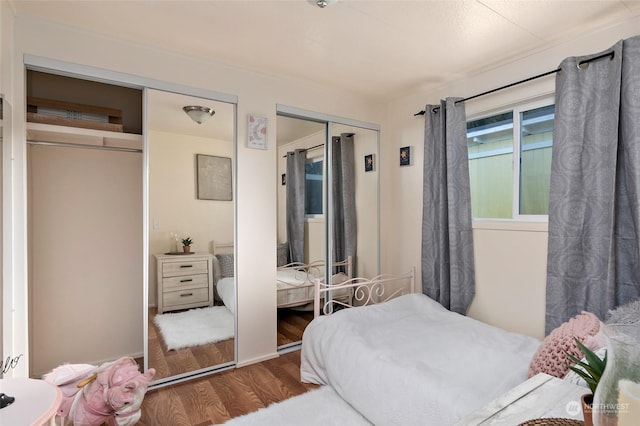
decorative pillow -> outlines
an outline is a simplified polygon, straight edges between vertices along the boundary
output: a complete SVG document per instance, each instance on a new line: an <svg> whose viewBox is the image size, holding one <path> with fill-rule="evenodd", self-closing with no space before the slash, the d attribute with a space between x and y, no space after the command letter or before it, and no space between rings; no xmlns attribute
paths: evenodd
<svg viewBox="0 0 640 426"><path fill-rule="evenodd" d="M624 305L622 305L608 312L607 320L604 322L607 324L640 324L640 299L634 301Z"/></svg>
<svg viewBox="0 0 640 426"><path fill-rule="evenodd" d="M277 247L277 267L283 266L289 263L289 249L288 242L283 242L285 243L278 244Z"/></svg>
<svg viewBox="0 0 640 426"><path fill-rule="evenodd" d="M569 370L567 363L567 357L565 351L580 359L583 354L574 342L574 337L583 343L588 347L593 345L593 340L600 330L601 322L594 314L587 312L582 313L567 321L551 332L544 340L534 355L529 367L528 375L531 377L540 372L545 373L558 378L563 378ZM597 348L590 347L592 350Z"/></svg>
<svg viewBox="0 0 640 426"><path fill-rule="evenodd" d="M214 284L216 284L222 276L222 273L220 264L219 260L217 256L213 256L212 262L213 266L213 276Z"/></svg>
<svg viewBox="0 0 640 426"><path fill-rule="evenodd" d="M234 256L233 252L228 254L217 254L216 256L218 259L220 265L221 275L222 278L230 277L234 277Z"/></svg>

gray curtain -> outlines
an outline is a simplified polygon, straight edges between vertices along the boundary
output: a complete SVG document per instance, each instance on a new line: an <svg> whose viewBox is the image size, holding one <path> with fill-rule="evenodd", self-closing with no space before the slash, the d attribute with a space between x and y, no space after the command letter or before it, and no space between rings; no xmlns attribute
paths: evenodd
<svg viewBox="0 0 640 426"><path fill-rule="evenodd" d="M604 320L609 309L640 297L639 235L640 231L639 202L640 176L640 36L619 42L604 53L613 51L615 56L592 61L587 66L578 67L579 62L599 55L565 58L556 79L556 105L551 173L546 308L546 329L547 333L583 310L592 312Z"/></svg>
<svg viewBox="0 0 640 426"><path fill-rule="evenodd" d="M354 133L342 133L341 136L332 136L332 158L331 165L332 169L333 225L333 261L343 261L348 256L352 256L352 266L356 271L355 266L357 243L357 230L355 196L355 172L354 149ZM334 268L334 272L346 272L345 267Z"/></svg>
<svg viewBox="0 0 640 426"><path fill-rule="evenodd" d="M466 120L464 103L457 98L448 98L439 105L427 105L425 111L424 170L422 238L422 287L424 293L452 311L465 314L475 294L475 279L470 192L466 130Z"/></svg>
<svg viewBox="0 0 640 426"><path fill-rule="evenodd" d="M289 249L289 262L304 262L304 253L305 231L304 223L305 217L305 192L306 184L305 180L306 150L302 149L298 149L293 152L288 152L286 158L287 162L286 173L286 221L287 237Z"/></svg>

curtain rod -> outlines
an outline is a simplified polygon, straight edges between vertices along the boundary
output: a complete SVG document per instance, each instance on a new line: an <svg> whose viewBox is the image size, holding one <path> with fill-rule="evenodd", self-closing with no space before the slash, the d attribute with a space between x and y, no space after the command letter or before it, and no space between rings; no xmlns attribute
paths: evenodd
<svg viewBox="0 0 640 426"><path fill-rule="evenodd" d="M303 151L307 151L319 148L324 146L324 144L320 144L307 148L301 150ZM288 155L283 155L283 158L286 158L287 156Z"/></svg>
<svg viewBox="0 0 640 426"><path fill-rule="evenodd" d="M455 104L477 98L483 96L508 88L521 84L556 73L562 70L559 68L547 72L512 83L484 92L459 100L455 102ZM577 64L577 67L580 68L584 65L589 63L595 61L608 57L613 61L615 54L615 50L607 53L596 56L592 58L581 61ZM424 110L414 114L414 116L421 116L425 114ZM439 111L440 107L434 107L432 111L433 112Z"/></svg>

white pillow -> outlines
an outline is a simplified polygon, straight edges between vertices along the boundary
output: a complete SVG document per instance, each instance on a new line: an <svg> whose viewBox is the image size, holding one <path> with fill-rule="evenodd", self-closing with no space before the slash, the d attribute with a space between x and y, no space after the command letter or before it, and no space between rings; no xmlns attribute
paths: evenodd
<svg viewBox="0 0 640 426"><path fill-rule="evenodd" d="M220 278L222 278L222 274L219 260L218 260L217 256L213 256L213 265L212 263L213 269L213 281L214 285L217 283Z"/></svg>

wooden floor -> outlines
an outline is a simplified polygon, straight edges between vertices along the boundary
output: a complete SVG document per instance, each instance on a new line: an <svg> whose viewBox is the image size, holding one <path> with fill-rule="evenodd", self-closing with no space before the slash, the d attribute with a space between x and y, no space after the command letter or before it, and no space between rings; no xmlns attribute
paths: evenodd
<svg viewBox="0 0 640 426"><path fill-rule="evenodd" d="M297 395L299 395L318 386L300 382L300 351L294 351L274 359L244 367L214 374L205 378L197 379L146 392L142 408L142 417L138 425L169 426L202 426L222 423L231 418L245 414Z"/></svg>
<svg viewBox="0 0 640 426"><path fill-rule="evenodd" d="M231 362L235 359L234 354L235 343L234 339L194 347L175 350L167 350L159 331L153 320L156 313L156 308L152 306L149 310L148 335L149 366L156 369L155 380L215 365ZM287 309L278 309L277 340L277 346L287 345L301 341L304 330L313 317L313 312L307 311L298 311Z"/></svg>
<svg viewBox="0 0 640 426"><path fill-rule="evenodd" d="M297 311L289 309L278 309L277 340L277 345L280 346L301 341L303 333L306 327L313 318L313 312L309 311Z"/></svg>
<svg viewBox="0 0 640 426"><path fill-rule="evenodd" d="M234 353L235 341L233 338L219 342L192 347L174 350L168 350L153 319L156 314L156 307L149 307L148 336L149 367L156 368L156 373L154 377L156 380L224 363L233 362L235 358Z"/></svg>

